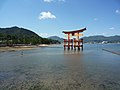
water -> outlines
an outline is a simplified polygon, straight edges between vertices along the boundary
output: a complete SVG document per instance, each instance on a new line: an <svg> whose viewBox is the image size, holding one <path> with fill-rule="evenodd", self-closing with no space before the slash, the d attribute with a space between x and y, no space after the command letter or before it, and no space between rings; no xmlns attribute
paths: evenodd
<svg viewBox="0 0 120 90"><path fill-rule="evenodd" d="M22 56L21 53L23 51L9 52L0 52L0 90L120 90L120 55L118 55L108 52L102 50L102 49L106 49L114 51L120 53L120 44L107 44L101 45L103 44L86 44L84 47L84 51L79 51L81 52L75 51L64 51L61 45L41 48L37 48L32 50L24 50Z"/></svg>

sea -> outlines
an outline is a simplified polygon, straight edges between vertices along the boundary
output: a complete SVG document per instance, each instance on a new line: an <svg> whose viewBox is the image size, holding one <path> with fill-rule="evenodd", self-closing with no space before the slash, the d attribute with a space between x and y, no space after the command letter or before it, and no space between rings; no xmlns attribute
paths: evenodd
<svg viewBox="0 0 120 90"><path fill-rule="evenodd" d="M65 50L63 49L63 45L56 45L45 47L40 47L29 50L11 51L4 52L0 52L0 90L120 90L120 44L84 44L84 49L83 51L73 50ZM104 50L109 50L110 52L106 51ZM111 53L114 52L116 53Z"/></svg>

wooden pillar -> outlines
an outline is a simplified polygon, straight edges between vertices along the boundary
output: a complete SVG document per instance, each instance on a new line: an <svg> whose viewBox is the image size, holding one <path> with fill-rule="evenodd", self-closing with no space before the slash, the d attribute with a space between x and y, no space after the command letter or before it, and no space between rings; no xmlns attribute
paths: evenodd
<svg viewBox="0 0 120 90"><path fill-rule="evenodd" d="M78 50L80 50L80 46L79 35L79 31L77 34L77 44Z"/></svg>
<svg viewBox="0 0 120 90"><path fill-rule="evenodd" d="M77 34L77 40L79 40L79 31Z"/></svg>
<svg viewBox="0 0 120 90"><path fill-rule="evenodd" d="M70 48L70 33L68 33L68 51Z"/></svg>
<svg viewBox="0 0 120 90"><path fill-rule="evenodd" d="M72 45L71 46L71 50L73 50L73 39L71 39L71 43Z"/></svg>
<svg viewBox="0 0 120 90"><path fill-rule="evenodd" d="M81 39L81 41L82 45L81 46L83 52L83 39Z"/></svg>
<svg viewBox="0 0 120 90"><path fill-rule="evenodd" d="M74 50L76 50L76 39L74 37Z"/></svg>

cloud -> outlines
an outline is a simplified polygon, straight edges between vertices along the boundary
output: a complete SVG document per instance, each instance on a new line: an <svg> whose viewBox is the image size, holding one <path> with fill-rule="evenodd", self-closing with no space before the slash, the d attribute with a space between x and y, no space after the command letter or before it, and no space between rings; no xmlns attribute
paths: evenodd
<svg viewBox="0 0 120 90"><path fill-rule="evenodd" d="M48 2L49 3L53 1L54 0L44 0L44 2Z"/></svg>
<svg viewBox="0 0 120 90"><path fill-rule="evenodd" d="M112 30L116 29L113 27L108 28L111 30Z"/></svg>
<svg viewBox="0 0 120 90"><path fill-rule="evenodd" d="M39 16L40 21L42 19L55 19L56 17L56 16L52 14L52 13L48 11L49 12L41 12Z"/></svg>
<svg viewBox="0 0 120 90"><path fill-rule="evenodd" d="M120 10L116 9L118 10L114 11L118 14L120 14Z"/></svg>

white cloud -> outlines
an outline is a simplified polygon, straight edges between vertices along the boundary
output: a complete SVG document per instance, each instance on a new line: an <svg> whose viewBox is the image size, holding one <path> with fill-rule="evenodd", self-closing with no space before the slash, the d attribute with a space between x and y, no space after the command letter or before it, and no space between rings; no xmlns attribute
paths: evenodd
<svg viewBox="0 0 120 90"><path fill-rule="evenodd" d="M112 30L116 29L113 27L108 28L111 30Z"/></svg>
<svg viewBox="0 0 120 90"><path fill-rule="evenodd" d="M118 14L120 14L120 10L116 9L118 10L114 11Z"/></svg>
<svg viewBox="0 0 120 90"><path fill-rule="evenodd" d="M48 2L49 3L53 1L54 0L44 0L44 2Z"/></svg>
<svg viewBox="0 0 120 90"><path fill-rule="evenodd" d="M42 19L55 19L56 17L56 16L52 14L52 13L48 11L49 12L41 12L39 16L40 21Z"/></svg>

